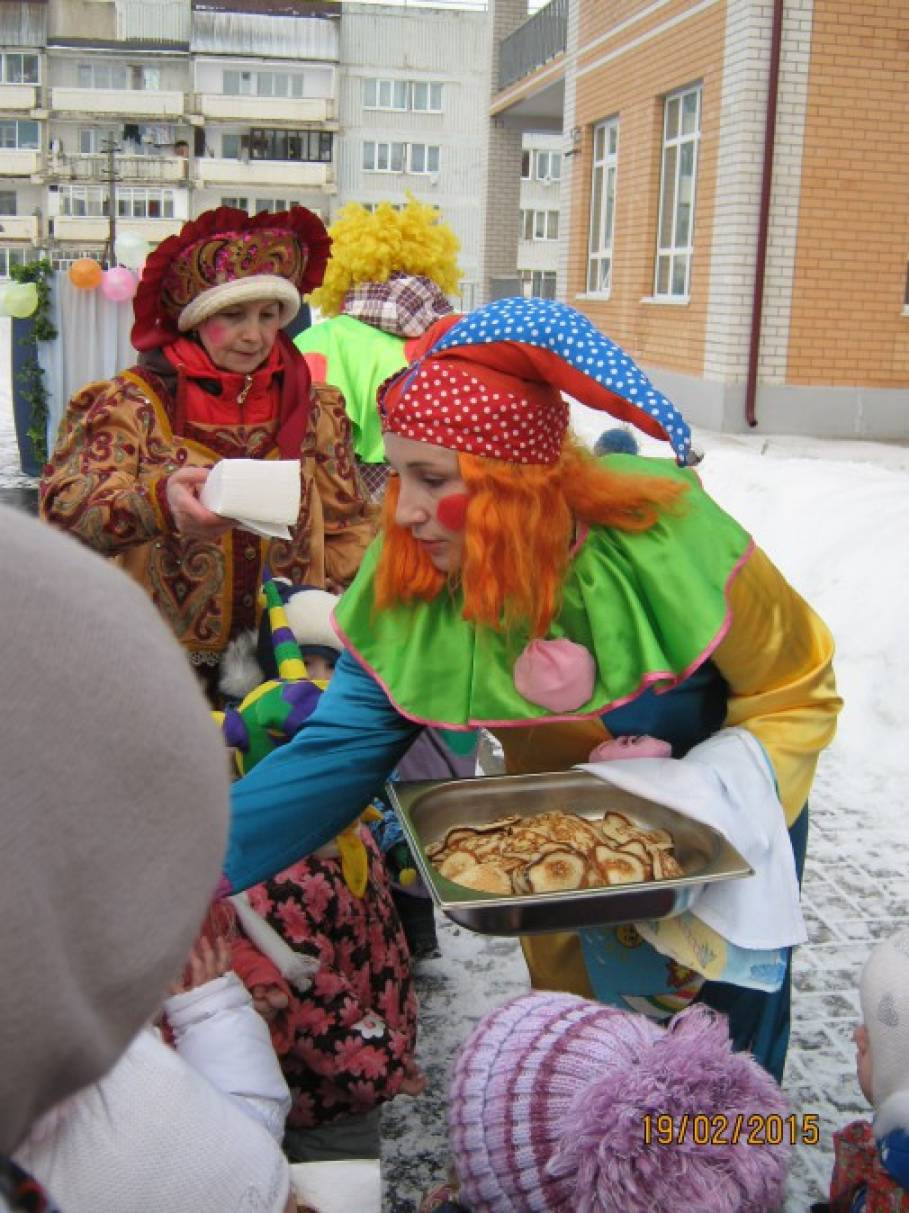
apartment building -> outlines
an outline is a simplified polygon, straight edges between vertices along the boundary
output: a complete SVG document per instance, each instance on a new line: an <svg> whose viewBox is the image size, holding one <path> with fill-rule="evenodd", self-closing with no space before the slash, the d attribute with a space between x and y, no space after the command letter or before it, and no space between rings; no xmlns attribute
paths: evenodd
<svg viewBox="0 0 909 1213"><path fill-rule="evenodd" d="M522 293L528 297L555 298L559 255L560 196L562 137L548 132L527 132L522 135L520 202L518 222L517 272Z"/></svg>
<svg viewBox="0 0 909 1213"><path fill-rule="evenodd" d="M515 0L494 0L506 13L497 18L499 77L491 106L491 123L524 131L556 111L563 140L558 296L576 306L630 351L696 423L736 431L755 423L770 431L875 437L909 437L909 128L907 121L909 8L879 0L636 0L602 4L589 0L554 0L528 20ZM518 245L506 224L495 234L501 264L505 242L515 265ZM490 179L489 195L505 187Z"/></svg>
<svg viewBox="0 0 909 1213"><path fill-rule="evenodd" d="M329 222L344 201L404 203L408 192L439 207L462 241L463 305L475 304L482 257L483 157L489 89L489 33L485 4L343 4L334 0L163 0L0 0L0 278L12 262L31 259L40 248L62 266L80 256L103 256L114 216L116 231L135 231L154 244L177 230L185 220L221 203L256 211L305 204Z"/></svg>
<svg viewBox="0 0 909 1213"><path fill-rule="evenodd" d="M341 74L340 113L343 135L339 158L339 203L358 201L371 206L385 200L401 205L409 195L438 207L460 240L461 306L469 309L478 303L482 262L484 150L488 117L490 42L486 9L452 6L344 3L341 24Z"/></svg>

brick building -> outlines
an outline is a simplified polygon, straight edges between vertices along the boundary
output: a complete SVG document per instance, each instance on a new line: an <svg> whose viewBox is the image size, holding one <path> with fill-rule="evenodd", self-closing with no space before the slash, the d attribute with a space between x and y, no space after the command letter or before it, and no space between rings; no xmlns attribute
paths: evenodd
<svg viewBox="0 0 909 1213"><path fill-rule="evenodd" d="M518 16L516 0L496 0L512 20L499 42L499 86L492 99L493 124L507 130L534 129L557 112L562 134L559 297L578 307L633 354L694 421L716 429L741 430L752 417L766 430L875 437L909 436L909 121L909 7L878 0L555 0L529 19ZM506 231L486 234L503 261Z"/></svg>

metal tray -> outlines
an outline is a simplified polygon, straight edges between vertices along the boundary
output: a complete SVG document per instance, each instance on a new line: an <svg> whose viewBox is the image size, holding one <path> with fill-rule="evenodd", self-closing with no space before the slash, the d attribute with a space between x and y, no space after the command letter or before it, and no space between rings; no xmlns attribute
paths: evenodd
<svg viewBox="0 0 909 1213"><path fill-rule="evenodd" d="M584 927L672 917L687 909L700 889L710 882L751 876L752 868L718 832L667 807L616 789L586 772L571 770L564 772L458 780L387 784L387 791L425 883L437 907L456 923L478 933L506 936L575 930ZM552 809L564 809L588 818L600 818L608 811L618 811L645 828L665 828L673 834L676 858L687 875L658 882L642 882L601 888L530 895L492 896L460 886L442 876L427 858L424 849L456 825L483 824L508 815L529 816Z"/></svg>

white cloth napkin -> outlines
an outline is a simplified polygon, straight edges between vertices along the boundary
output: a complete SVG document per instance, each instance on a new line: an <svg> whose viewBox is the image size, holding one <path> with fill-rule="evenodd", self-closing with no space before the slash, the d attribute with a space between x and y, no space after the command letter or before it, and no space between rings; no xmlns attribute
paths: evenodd
<svg viewBox="0 0 909 1213"><path fill-rule="evenodd" d="M200 503L214 513L236 520L242 528L269 537L290 538L289 524L295 523L299 514L301 494L299 460L261 460L238 459L223 459L212 468L199 496Z"/></svg>
<svg viewBox="0 0 909 1213"><path fill-rule="evenodd" d="M807 933L799 902L799 891L792 849L769 762L757 740L743 728L725 728L693 749L682 759L626 759L578 766L598 778L642 798L670 807L684 815L713 827L731 843L755 870L751 877L708 884L689 911L734 944L744 948L767 950L806 942Z"/></svg>
<svg viewBox="0 0 909 1213"><path fill-rule="evenodd" d="M298 1202L308 1205L320 1213L381 1213L381 1173L378 1159L349 1160L293 1164L290 1168L292 1189Z"/></svg>

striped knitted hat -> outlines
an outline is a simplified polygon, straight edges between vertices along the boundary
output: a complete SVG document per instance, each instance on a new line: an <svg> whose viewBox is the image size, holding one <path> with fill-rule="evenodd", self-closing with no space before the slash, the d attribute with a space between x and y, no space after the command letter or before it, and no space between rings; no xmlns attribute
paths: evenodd
<svg viewBox="0 0 909 1213"><path fill-rule="evenodd" d="M487 1015L468 1038L456 1062L449 1102L450 1137L463 1200L473 1213L651 1213L692 1207L702 1213L754 1212L776 1208L782 1198L788 1166L789 1148L747 1143L745 1132L735 1144L695 1142L691 1130L681 1135L681 1116L691 1126L695 1115L715 1127L725 1118L731 1132L736 1116L786 1116L789 1106L776 1083L749 1054L733 1054L725 1020L700 1005L681 1012L666 1029L647 1018L565 994L540 992L520 997ZM660 1146L656 1136L656 1118L667 1112L675 1118L678 1140ZM647 1141L644 1121L649 1115L651 1132Z"/></svg>

